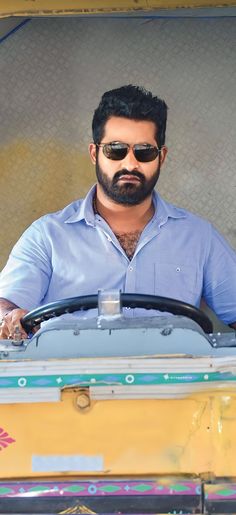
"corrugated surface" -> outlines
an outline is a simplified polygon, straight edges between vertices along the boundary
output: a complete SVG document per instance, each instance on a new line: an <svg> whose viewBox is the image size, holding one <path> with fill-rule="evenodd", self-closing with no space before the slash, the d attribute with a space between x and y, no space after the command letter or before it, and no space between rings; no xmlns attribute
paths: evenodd
<svg viewBox="0 0 236 515"><path fill-rule="evenodd" d="M236 205L235 201L236 185L235 172L236 150L235 144L236 110L235 88L236 74L235 47L236 40L235 19L173 19L169 20L121 19L69 19L33 19L1 44L0 83L1 113L0 140L0 191L1 195L0 214L0 259L3 264L13 243L28 224L43 213L57 209L86 192L94 180L94 169L87 156L87 145L91 137L91 117L101 95L105 90L130 82L143 85L165 98L169 106L168 141L169 153L159 184L159 190L167 199L192 210L211 220L227 237L236 248Z"/></svg>

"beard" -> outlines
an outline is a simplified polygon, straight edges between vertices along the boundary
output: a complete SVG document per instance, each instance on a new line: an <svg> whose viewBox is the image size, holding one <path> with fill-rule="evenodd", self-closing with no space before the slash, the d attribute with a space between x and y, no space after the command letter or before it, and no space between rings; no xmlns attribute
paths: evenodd
<svg viewBox="0 0 236 515"><path fill-rule="evenodd" d="M99 165L97 158L96 165L96 174L98 182L106 195L108 197L118 204L127 205L138 205L151 195L158 180L160 173L160 162L157 168L151 177L148 180L142 173L135 170L129 172L127 169L123 169L115 173L112 179L108 177ZM136 177L139 179L139 182L128 182L123 183L118 180L125 175Z"/></svg>

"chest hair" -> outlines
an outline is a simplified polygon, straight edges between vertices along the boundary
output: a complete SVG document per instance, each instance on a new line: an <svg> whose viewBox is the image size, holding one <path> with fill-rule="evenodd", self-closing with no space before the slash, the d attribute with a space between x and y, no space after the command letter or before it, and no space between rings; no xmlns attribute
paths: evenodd
<svg viewBox="0 0 236 515"><path fill-rule="evenodd" d="M124 250L129 259L131 260L133 256L135 251L142 231L138 230L134 231L125 233L114 233L117 238L121 246Z"/></svg>

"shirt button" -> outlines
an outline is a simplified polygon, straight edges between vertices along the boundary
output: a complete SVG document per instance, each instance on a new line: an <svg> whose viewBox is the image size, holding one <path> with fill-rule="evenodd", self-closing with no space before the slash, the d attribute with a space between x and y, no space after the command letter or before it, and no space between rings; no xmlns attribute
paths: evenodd
<svg viewBox="0 0 236 515"><path fill-rule="evenodd" d="M180 270L180 267L177 267L176 270L176 272L180 272L181 268Z"/></svg>
<svg viewBox="0 0 236 515"><path fill-rule="evenodd" d="M129 268L129 271L133 271L133 267L131 265Z"/></svg>

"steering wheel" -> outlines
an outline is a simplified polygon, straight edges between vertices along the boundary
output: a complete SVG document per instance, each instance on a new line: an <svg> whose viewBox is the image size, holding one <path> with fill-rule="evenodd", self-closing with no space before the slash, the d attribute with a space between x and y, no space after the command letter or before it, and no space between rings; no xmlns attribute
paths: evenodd
<svg viewBox="0 0 236 515"><path fill-rule="evenodd" d="M158 296L142 294L125 293L121 293L120 297L121 303L121 307L138 308L152 309L164 312L168 312L177 315L185 316L192 319L199 324L206 333L213 333L213 326L211 321L207 315L201 310L190 304L174 299ZM75 312L75 311L92 309L98 307L98 294L94 295L88 295L69 298L50 303L35 309L26 314L21 320L22 327L28 334L34 327L51 318L59 316L63 314Z"/></svg>

